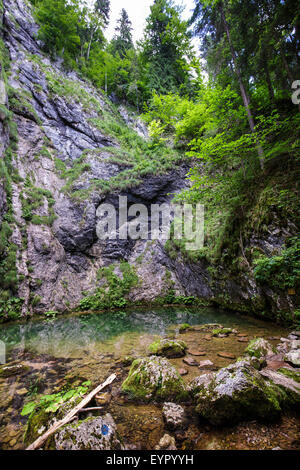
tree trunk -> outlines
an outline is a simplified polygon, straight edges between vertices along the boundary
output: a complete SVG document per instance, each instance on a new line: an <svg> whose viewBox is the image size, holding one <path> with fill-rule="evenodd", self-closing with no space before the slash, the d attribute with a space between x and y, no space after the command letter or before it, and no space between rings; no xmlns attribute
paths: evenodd
<svg viewBox="0 0 300 470"><path fill-rule="evenodd" d="M255 125L254 121L250 107L250 101L247 94L242 78L242 74L237 61L237 56L231 40L229 26L227 22L223 6L221 3L221 14L228 41L236 74L238 79L239 84L243 101L247 114L250 129L253 134L255 134ZM264 152L259 142L257 142L257 150L261 168L262 170L264 167Z"/></svg>
<svg viewBox="0 0 300 470"><path fill-rule="evenodd" d="M91 33L91 35L88 47L87 54L87 60L89 60L90 52L90 50L94 34L95 30L93 29Z"/></svg>

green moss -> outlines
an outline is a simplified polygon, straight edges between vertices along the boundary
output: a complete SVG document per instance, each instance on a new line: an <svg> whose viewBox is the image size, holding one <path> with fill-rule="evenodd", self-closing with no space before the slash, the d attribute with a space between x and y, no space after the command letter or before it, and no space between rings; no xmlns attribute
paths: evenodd
<svg viewBox="0 0 300 470"><path fill-rule="evenodd" d="M51 226L56 218L53 207L55 203L55 201L50 191L43 188L39 188L34 186L31 182L29 176L27 176L24 183L24 190L20 197L22 205L22 217L28 222L38 225L42 224ZM48 205L48 216L41 216L33 212L37 211L45 202L45 198Z"/></svg>
<svg viewBox="0 0 300 470"><path fill-rule="evenodd" d="M130 396L130 398L145 401L153 400L158 401L173 400L177 401L186 400L188 397L188 393L182 379L174 367L165 359L153 356L149 358L138 359L133 362L127 378L122 385L122 391Z"/></svg>
<svg viewBox="0 0 300 470"><path fill-rule="evenodd" d="M213 329L212 332L213 336L217 336L221 334L221 335L225 334L223 335L227 335L231 333L232 333L232 329L230 328L216 328L218 329Z"/></svg>
<svg viewBox="0 0 300 470"><path fill-rule="evenodd" d="M187 349L187 345L184 341L176 340L161 339L156 341L150 345L148 349L150 353L156 355L171 358L181 357L185 355L185 350Z"/></svg>
<svg viewBox="0 0 300 470"><path fill-rule="evenodd" d="M189 330L192 330L193 328L192 326L186 323L184 324L180 324L178 329L179 331L179 333L183 333Z"/></svg>
<svg viewBox="0 0 300 470"><path fill-rule="evenodd" d="M277 373L278 372L282 374L300 384L300 370L292 369L285 367L281 367L283 368L278 369Z"/></svg>

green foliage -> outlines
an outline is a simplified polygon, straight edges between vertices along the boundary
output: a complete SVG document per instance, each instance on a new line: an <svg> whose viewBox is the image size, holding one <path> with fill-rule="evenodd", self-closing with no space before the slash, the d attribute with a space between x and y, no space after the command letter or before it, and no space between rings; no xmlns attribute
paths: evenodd
<svg viewBox="0 0 300 470"><path fill-rule="evenodd" d="M10 297L6 299L3 298L3 292L2 294L2 298L0 298L0 323L6 322L7 321L11 321L19 319L21 317L23 300L22 298L12 297ZM7 291L7 295L9 295L8 293Z"/></svg>
<svg viewBox="0 0 300 470"><path fill-rule="evenodd" d="M109 267L101 268L98 273L98 279L103 281L103 285L97 289L95 294L83 298L79 303L78 310L85 310L96 311L114 308L120 308L125 307L128 303L127 297L131 290L138 282L138 278L133 269L127 262L121 262L120 265L121 277L115 274L115 265L110 265Z"/></svg>
<svg viewBox="0 0 300 470"><path fill-rule="evenodd" d="M34 224L39 225L43 224L51 226L56 218L53 207L55 202L50 191L43 188L38 188L33 185L30 180L29 176L27 176L24 183L24 192L20 197L22 204L22 216L26 221ZM48 216L41 216L33 213L45 204L45 200L46 198L48 209Z"/></svg>
<svg viewBox="0 0 300 470"><path fill-rule="evenodd" d="M300 240L296 239L291 239L288 247L282 251L281 255L269 257L264 257L255 261L254 275L257 282L267 285L272 288L281 290L285 290L289 288L294 288L300 286Z"/></svg>
<svg viewBox="0 0 300 470"><path fill-rule="evenodd" d="M141 43L141 54L145 69L145 80L150 93L154 90L159 93L166 93L171 90L175 91L181 88L186 91L189 87L190 80L189 73L189 61L193 56L193 51L191 45L187 22L181 19L181 8L177 6L170 0L157 0L150 8L150 14L147 19L144 37Z"/></svg>
<svg viewBox="0 0 300 470"><path fill-rule="evenodd" d="M44 314L46 318L50 320L55 319L58 314L58 312L56 311L46 311L48 312L44 312L46 313Z"/></svg>
<svg viewBox="0 0 300 470"><path fill-rule="evenodd" d="M11 111L18 115L24 116L34 121L41 126L41 121L38 116L33 106L30 101L32 97L30 93L24 90L20 90L16 89L10 87L8 97L9 95L9 105Z"/></svg>
<svg viewBox="0 0 300 470"><path fill-rule="evenodd" d="M72 399L84 396L87 392L91 383L90 381L82 383L82 385L75 388L74 389L64 390L58 393L50 395L44 395L41 399L37 401L27 402L24 406L21 412L21 416L27 416L29 415L38 409L43 409L47 413L55 413L59 408L62 404Z"/></svg>

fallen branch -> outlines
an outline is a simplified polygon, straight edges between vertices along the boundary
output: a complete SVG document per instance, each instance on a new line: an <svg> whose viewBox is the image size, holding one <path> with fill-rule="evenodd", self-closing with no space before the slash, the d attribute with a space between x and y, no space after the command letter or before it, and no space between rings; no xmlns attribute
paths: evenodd
<svg viewBox="0 0 300 470"><path fill-rule="evenodd" d="M59 428L68 423L74 418L76 414L86 406L94 397L98 393L111 383L116 379L116 375L112 374L104 383L100 385L91 392L75 407L61 420L57 422L47 431L29 446L25 450L35 450L41 447L49 437L55 433Z"/></svg>
<svg viewBox="0 0 300 470"><path fill-rule="evenodd" d="M80 410L79 409L77 413L80 413L90 411L102 410L103 408L103 406L99 407L95 407L83 408Z"/></svg>

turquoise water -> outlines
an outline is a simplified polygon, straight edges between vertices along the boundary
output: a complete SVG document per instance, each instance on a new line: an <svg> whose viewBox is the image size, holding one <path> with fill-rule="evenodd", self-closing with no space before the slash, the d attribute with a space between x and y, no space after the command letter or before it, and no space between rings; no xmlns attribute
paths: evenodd
<svg viewBox="0 0 300 470"><path fill-rule="evenodd" d="M170 327L183 323L187 323L191 325L198 325L210 323L218 323L230 327L241 327L248 330L253 328L256 332L272 326L249 317L226 312L213 308L171 307L166 308L140 309L104 313L80 314L58 317L52 320L35 320L24 323L1 325L0 330L0 338L6 345L8 358L14 349L33 352L51 354L55 356L62 355L66 357L71 356L74 351L79 352L86 349L90 350L95 349L99 351L104 344L116 342L119 344L130 339L131 343L142 341L145 336L159 335L164 336L170 331Z"/></svg>

